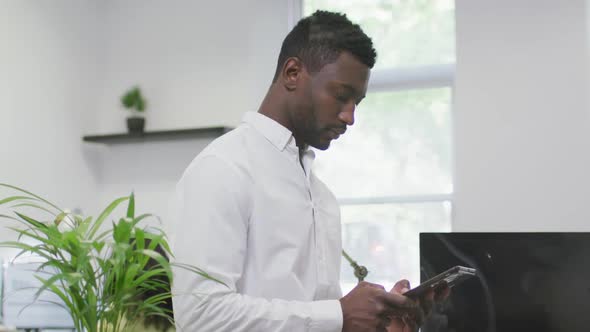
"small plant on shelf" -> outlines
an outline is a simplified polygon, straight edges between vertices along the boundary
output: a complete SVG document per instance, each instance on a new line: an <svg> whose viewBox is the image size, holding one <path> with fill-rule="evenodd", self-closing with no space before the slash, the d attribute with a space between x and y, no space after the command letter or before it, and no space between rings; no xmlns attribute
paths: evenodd
<svg viewBox="0 0 590 332"><path fill-rule="evenodd" d="M127 119L127 128L130 133L141 133L144 131L145 123L145 119L142 115L146 108L147 103L138 86L135 86L125 93L121 98L122 105L128 110L132 113Z"/></svg>

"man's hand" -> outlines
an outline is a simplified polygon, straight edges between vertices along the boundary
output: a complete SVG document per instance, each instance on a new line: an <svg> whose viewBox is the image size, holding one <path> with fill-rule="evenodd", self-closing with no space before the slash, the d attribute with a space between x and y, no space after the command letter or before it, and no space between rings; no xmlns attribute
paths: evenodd
<svg viewBox="0 0 590 332"><path fill-rule="evenodd" d="M382 286L365 282L361 282L349 293L340 300L343 313L343 332L350 332L381 331L385 332L388 325L390 325L392 315L399 312L408 313L412 315L418 315L421 310L416 302L400 294L400 292L387 292Z"/></svg>
<svg viewBox="0 0 590 332"><path fill-rule="evenodd" d="M430 314L435 303L444 301L450 294L450 287L444 286L436 289L432 289L425 293L418 301L420 309L418 311L408 312L400 311L393 314L391 318L391 324L387 327L387 332L412 332L417 331L419 327L423 324L426 317ZM406 292L410 289L410 283L406 280L400 280L395 284L390 293L400 295Z"/></svg>

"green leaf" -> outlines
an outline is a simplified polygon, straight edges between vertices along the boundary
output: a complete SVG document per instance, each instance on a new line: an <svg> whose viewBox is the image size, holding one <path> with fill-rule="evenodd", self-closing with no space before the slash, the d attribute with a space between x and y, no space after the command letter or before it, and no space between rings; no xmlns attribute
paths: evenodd
<svg viewBox="0 0 590 332"><path fill-rule="evenodd" d="M35 297L37 297L52 286L53 285L59 280L64 278L65 275L60 273L61 274L56 274L49 278L50 279L45 279L38 276L35 276L35 278L42 282L42 287L40 287L37 291L36 290Z"/></svg>
<svg viewBox="0 0 590 332"><path fill-rule="evenodd" d="M117 244L129 244L130 242L132 229L133 225L122 217L117 224L113 223L113 238Z"/></svg>
<svg viewBox="0 0 590 332"><path fill-rule="evenodd" d="M43 285L60 298L70 310L71 313L75 313L73 314L74 321L78 321L76 319L76 315L74 314L79 310L77 310L72 302L66 294L51 282L47 281L41 277L35 276L36 279L40 281Z"/></svg>
<svg viewBox="0 0 590 332"><path fill-rule="evenodd" d="M93 225L90 229L86 237L86 238L91 239L92 239L95 234L98 230L104 221L112 212L119 204L129 199L129 197L121 197L112 202L103 211L95 221Z"/></svg>
<svg viewBox="0 0 590 332"><path fill-rule="evenodd" d="M107 239L108 235L112 233L112 229L108 229L93 238L94 241L103 241L106 237Z"/></svg>
<svg viewBox="0 0 590 332"><path fill-rule="evenodd" d="M16 215L36 228L41 230L45 230L47 229L47 225L32 218L18 212L15 212Z"/></svg>
<svg viewBox="0 0 590 332"><path fill-rule="evenodd" d="M48 213L52 216L55 216L56 214L56 213L40 205L32 203L20 203L18 204L12 205L11 208L22 207L31 207L44 211Z"/></svg>
<svg viewBox="0 0 590 332"><path fill-rule="evenodd" d="M4 199L0 200L0 205L14 201L23 200L33 200L35 199L27 196L12 196Z"/></svg>
<svg viewBox="0 0 590 332"><path fill-rule="evenodd" d="M82 220L78 222L78 218L77 221L77 226L76 224L78 234L80 234L80 236L84 236L87 232L92 223L92 217L87 217L87 218Z"/></svg>
<svg viewBox="0 0 590 332"><path fill-rule="evenodd" d="M96 251L99 253L101 252L105 245L105 243L103 242L98 242L94 241L93 243L92 241L92 244Z"/></svg>
<svg viewBox="0 0 590 332"><path fill-rule="evenodd" d="M133 108L136 103L137 98L137 94L138 88L134 87L131 89L121 97L121 101L123 105L124 106L129 109Z"/></svg>
<svg viewBox="0 0 590 332"><path fill-rule="evenodd" d="M144 98L140 95L139 96L136 103L136 109L138 112L142 112L145 110L146 106L146 102Z"/></svg>
<svg viewBox="0 0 590 332"><path fill-rule="evenodd" d="M67 214L66 212L62 212L55 218L54 223L55 225L59 225L63 220L66 216Z"/></svg>
<svg viewBox="0 0 590 332"><path fill-rule="evenodd" d="M134 218L135 210L135 205L134 194L133 191L129 197L129 202L127 210L127 218Z"/></svg>
<svg viewBox="0 0 590 332"><path fill-rule="evenodd" d="M3 183L0 183L0 187L5 187L24 193L36 199L41 201L58 210L58 211L62 211L57 206L39 196L32 193L21 188L7 184Z"/></svg>
<svg viewBox="0 0 590 332"><path fill-rule="evenodd" d="M175 262L176 263L171 263L171 265L180 268L193 272L207 279L218 282L219 283L224 285L229 288L229 286L220 280L217 279L213 277L200 268L187 264Z"/></svg>
<svg viewBox="0 0 590 332"><path fill-rule="evenodd" d="M137 276L140 270L140 265L135 263L128 266L127 267L125 273L124 281L125 285L130 285Z"/></svg>
<svg viewBox="0 0 590 332"><path fill-rule="evenodd" d="M153 259L158 263L160 267L165 267L163 268L169 267L166 269L166 273L169 280L172 280L172 273L170 267L169 269L170 263L167 258L162 255L154 250L145 249L143 250L138 250L138 252L149 257Z"/></svg>
<svg viewBox="0 0 590 332"><path fill-rule="evenodd" d="M135 245L137 249L142 250L145 248L145 233L142 229L138 228L135 228Z"/></svg>
<svg viewBox="0 0 590 332"><path fill-rule="evenodd" d="M2 214L0 214L0 218L10 219L16 221L23 223L22 220L19 219L13 216L6 215Z"/></svg>
<svg viewBox="0 0 590 332"><path fill-rule="evenodd" d="M134 281L134 285L138 286L141 285L145 285L146 281L147 281L156 277L161 277L167 275L167 269L163 268L156 268L152 269L147 272L145 272ZM165 286L167 285L162 285Z"/></svg>

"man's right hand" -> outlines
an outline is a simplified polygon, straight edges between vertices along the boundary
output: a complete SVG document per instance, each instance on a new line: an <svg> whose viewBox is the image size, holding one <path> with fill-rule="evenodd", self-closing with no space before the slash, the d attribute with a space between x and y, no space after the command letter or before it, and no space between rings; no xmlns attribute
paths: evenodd
<svg viewBox="0 0 590 332"><path fill-rule="evenodd" d="M398 293L390 293L385 290L383 286L366 282L361 282L349 293L340 300L343 313L343 332L363 332L368 331L372 332L379 331L385 331L390 322L390 317L392 313L403 311L415 311L419 310L418 304L410 299Z"/></svg>

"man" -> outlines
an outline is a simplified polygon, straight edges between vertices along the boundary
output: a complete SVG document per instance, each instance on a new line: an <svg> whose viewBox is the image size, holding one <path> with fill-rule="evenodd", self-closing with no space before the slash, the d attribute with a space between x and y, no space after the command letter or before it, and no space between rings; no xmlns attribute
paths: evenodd
<svg viewBox="0 0 590 332"><path fill-rule="evenodd" d="M355 108L365 96L370 73L376 58L371 39L341 14L319 11L300 21L283 42L274 79L257 113L247 113L239 127L214 141L195 158L183 175L177 186L180 215L174 252L178 261L198 266L226 285L208 280L184 270L176 270L173 286L175 319L180 331L356 331L384 331L388 324L390 331L409 331L419 323L433 302L433 292L421 301L413 301L400 294L410 285L405 281L398 282L390 293L377 284L361 283L342 299L339 284L341 241L339 208L335 197L315 175L311 168L314 153L309 146L324 150L353 124Z"/></svg>

